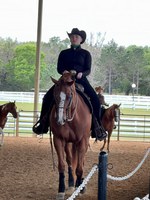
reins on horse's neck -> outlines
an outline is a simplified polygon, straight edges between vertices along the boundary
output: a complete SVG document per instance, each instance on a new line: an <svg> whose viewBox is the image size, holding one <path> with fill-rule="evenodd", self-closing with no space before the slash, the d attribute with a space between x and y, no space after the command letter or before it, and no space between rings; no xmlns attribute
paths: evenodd
<svg viewBox="0 0 150 200"><path fill-rule="evenodd" d="M70 118L68 118L69 113L68 115L69 111L70 108L71 110L72 100L71 101L69 107L69 109L67 109L67 119L65 120L70 121L72 121L75 115L77 109L78 101L78 97L76 93L76 99L75 106L73 110L72 117Z"/></svg>

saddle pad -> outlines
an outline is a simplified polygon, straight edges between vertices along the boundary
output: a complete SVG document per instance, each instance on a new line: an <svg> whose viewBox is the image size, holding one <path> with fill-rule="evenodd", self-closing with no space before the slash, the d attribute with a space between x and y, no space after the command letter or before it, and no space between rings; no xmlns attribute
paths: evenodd
<svg viewBox="0 0 150 200"><path fill-rule="evenodd" d="M89 97L83 92L78 88L76 86L76 90L78 94L82 97L84 101L87 105L90 110L91 113L93 113L93 108Z"/></svg>

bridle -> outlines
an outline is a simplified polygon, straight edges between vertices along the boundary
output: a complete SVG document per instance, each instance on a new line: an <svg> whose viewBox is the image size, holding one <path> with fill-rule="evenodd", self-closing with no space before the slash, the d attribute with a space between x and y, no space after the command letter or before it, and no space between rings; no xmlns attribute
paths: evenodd
<svg viewBox="0 0 150 200"><path fill-rule="evenodd" d="M71 96L68 106L66 109L66 121L72 121L73 120L77 109L78 101L78 97L76 94L76 98L75 107L74 106L73 110L71 114L71 108L73 100L73 96Z"/></svg>
<svg viewBox="0 0 150 200"><path fill-rule="evenodd" d="M120 111L118 106L117 108L115 108L114 112L115 122L118 122L119 120L119 115Z"/></svg>
<svg viewBox="0 0 150 200"><path fill-rule="evenodd" d="M70 90L72 90L68 93L70 93L70 96L67 97L67 96L64 92L60 91L58 93L58 91L54 89L54 96L56 108L57 113L56 115L58 119L60 117L64 119L63 120L61 123L63 125L66 123L64 122L69 122L73 120L77 109L78 103L78 96L76 93L75 97L74 97L74 93L73 86L70 86ZM72 108L73 104L73 98L76 98L75 99L75 103L74 108Z"/></svg>

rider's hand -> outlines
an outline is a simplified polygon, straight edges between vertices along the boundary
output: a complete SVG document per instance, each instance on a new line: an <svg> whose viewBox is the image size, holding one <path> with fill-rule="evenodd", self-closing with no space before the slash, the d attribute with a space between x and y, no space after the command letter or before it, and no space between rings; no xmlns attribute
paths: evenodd
<svg viewBox="0 0 150 200"><path fill-rule="evenodd" d="M64 71L63 72L62 74L68 73L70 72L66 70Z"/></svg>
<svg viewBox="0 0 150 200"><path fill-rule="evenodd" d="M79 72L76 77L78 78L76 79L81 79L83 74L82 72Z"/></svg>

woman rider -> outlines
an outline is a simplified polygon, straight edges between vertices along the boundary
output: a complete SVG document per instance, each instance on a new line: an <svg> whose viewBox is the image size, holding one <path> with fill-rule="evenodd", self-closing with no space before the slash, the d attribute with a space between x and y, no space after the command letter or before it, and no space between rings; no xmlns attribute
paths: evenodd
<svg viewBox="0 0 150 200"><path fill-rule="evenodd" d="M92 137L94 137L99 140L102 140L106 138L107 134L101 125L100 120L100 108L101 108L99 100L97 95L95 91L88 81L87 76L90 74L91 70L91 66L92 60L90 52L86 50L81 48L81 44L85 43L86 35L85 31L77 29L78 28L73 28L71 32L72 33L67 33L70 39L71 47L60 52L58 59L57 68L58 73L62 75L65 71L69 71L73 70L76 71L76 83L80 84L84 87L84 91L90 99L93 109ZM37 134L47 133L48 131L48 120L47 113L49 109L50 111L50 100L52 101L51 104L52 106L53 102L53 92L54 86L52 86L48 92L44 95L43 101L40 119L39 120L33 127L33 131Z"/></svg>

